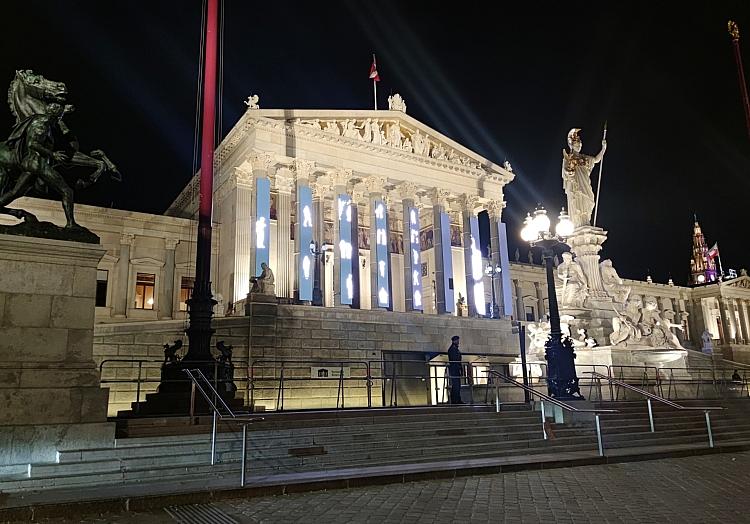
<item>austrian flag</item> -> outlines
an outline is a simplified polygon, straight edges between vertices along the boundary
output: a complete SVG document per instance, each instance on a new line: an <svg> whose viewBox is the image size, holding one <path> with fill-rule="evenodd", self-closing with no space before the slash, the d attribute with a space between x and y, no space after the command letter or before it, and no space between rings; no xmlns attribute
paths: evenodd
<svg viewBox="0 0 750 524"><path fill-rule="evenodd" d="M707 254L707 258L712 259L718 256L719 254L718 243L716 243L708 250Z"/></svg>
<svg viewBox="0 0 750 524"><path fill-rule="evenodd" d="M369 78L375 82L379 82L380 80L377 69L375 56L373 53L373 60L370 71L369 76Z"/></svg>

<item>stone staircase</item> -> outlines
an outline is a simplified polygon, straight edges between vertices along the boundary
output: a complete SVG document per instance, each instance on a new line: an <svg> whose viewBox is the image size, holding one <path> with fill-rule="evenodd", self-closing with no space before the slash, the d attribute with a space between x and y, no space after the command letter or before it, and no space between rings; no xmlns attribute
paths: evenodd
<svg viewBox="0 0 750 524"><path fill-rule="evenodd" d="M555 440L543 441L539 413L522 406L508 406L501 414L487 407L448 407L337 411L306 413L266 413L266 420L250 427L248 452L249 476L262 476L346 468L503 456L518 456L567 451L592 451L596 449L596 436L591 424L557 425ZM0 491L8 492L49 488L99 485L107 483L135 483L183 478L187 476L221 477L226 475L238 477L241 445L239 428L223 423L217 441L218 465L210 466L210 417L203 417L198 425L190 425L179 419L176 424L160 418L129 420L125 431L132 436L116 439L115 448L60 451L57 463L33 464L26 471L12 470L0 471Z"/></svg>
<svg viewBox="0 0 750 524"><path fill-rule="evenodd" d="M489 407L469 406L306 412L265 413L265 420L250 427L248 453L248 480L273 481L274 477L339 471L349 468L380 467L461 461L511 459L521 463L555 461L570 456L597 458L597 444L593 421L550 425L550 439L543 440L539 413L530 406L506 404L500 413ZM217 465L210 466L210 416L191 421L184 417L131 419L120 428L113 448L60 451L56 463L0 467L0 492L14 493L97 486L133 486L194 480L238 482L241 444L239 427L221 423L217 443ZM620 413L601 415L601 422L605 453L638 455L655 448L662 450L709 447L703 411L678 411L655 402L653 406L656 433L650 433L646 401L600 402L597 407L617 409ZM716 446L750 442L750 400L722 401L682 401L682 405L722 405L728 409L710 413Z"/></svg>

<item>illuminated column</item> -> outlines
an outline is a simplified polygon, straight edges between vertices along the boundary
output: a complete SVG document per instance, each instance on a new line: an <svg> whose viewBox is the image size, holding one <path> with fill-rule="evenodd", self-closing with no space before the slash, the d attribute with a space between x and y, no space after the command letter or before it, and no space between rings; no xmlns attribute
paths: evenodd
<svg viewBox="0 0 750 524"><path fill-rule="evenodd" d="M291 217L291 193L294 188L294 179L288 167L278 170L275 177L275 187L277 191L277 204L276 208L277 226L276 230L277 268L271 268L275 271L276 293L278 297L292 297L292 278L290 272L291 260L292 256L290 252Z"/></svg>
<svg viewBox="0 0 750 524"><path fill-rule="evenodd" d="M730 334L731 336L729 324L727 320L726 305L724 300L721 296L718 299L720 317L721 325L721 344L729 344L731 339Z"/></svg>
<svg viewBox="0 0 750 524"><path fill-rule="evenodd" d="M352 289L353 293L351 307L356 309L360 309L362 296L361 292L360 271L359 240L358 236L359 222L359 209L360 205L364 205L366 201L363 190L352 191L351 212L351 222L350 226L351 236L351 244L352 256L351 261L352 275Z"/></svg>
<svg viewBox="0 0 750 524"><path fill-rule="evenodd" d="M333 184L334 202L334 301L334 306L351 305L353 296L352 243L351 219L352 215L351 197L347 192L347 183L352 177L352 171L343 169L329 172Z"/></svg>
<svg viewBox="0 0 750 524"><path fill-rule="evenodd" d="M515 320L520 321L526 320L525 315L525 311L524 304L523 300L522 287L518 279L514 279L513 282L516 298L516 316Z"/></svg>
<svg viewBox="0 0 750 524"><path fill-rule="evenodd" d="M415 198L418 188L415 183L405 182L398 186L397 193L402 199L402 212L404 255L404 272L403 276L405 304L405 311L423 311L422 295L421 258L421 251L419 239L420 225L419 209L415 204Z"/></svg>
<svg viewBox="0 0 750 524"><path fill-rule="evenodd" d="M160 282L158 319L169 319L173 317L174 303L174 290L175 268L175 251L176 247L179 242L179 238L165 238L165 260L163 277Z"/></svg>
<svg viewBox="0 0 750 524"><path fill-rule="evenodd" d="M325 240L325 221L326 196L331 190L330 182L323 178L318 178L315 183L311 185L313 201L313 238L319 250L321 250ZM326 273L323 264L323 254L317 256L314 267L313 305L325 305Z"/></svg>
<svg viewBox="0 0 750 524"><path fill-rule="evenodd" d="M743 335L743 341L746 345L750 339L750 332L748 331L747 312L747 304L745 300L738 299L740 322L742 327Z"/></svg>
<svg viewBox="0 0 750 524"><path fill-rule="evenodd" d="M383 197L384 187L388 180L384 177L372 176L365 179L365 185L369 192L369 219L370 227L369 231L370 251L370 301L372 309L383 308L391 308L391 297L390 280L391 266L389 252L389 234L387 206Z"/></svg>
<svg viewBox="0 0 750 524"><path fill-rule="evenodd" d="M498 265L502 268L500 278L492 279L499 316L513 316L513 305L510 272L510 265L505 224L501 223L502 209L506 206L502 198L488 201L486 205L489 217L490 235L490 257L493 267Z"/></svg>
<svg viewBox="0 0 750 524"><path fill-rule="evenodd" d="M475 211L479 203L479 197L475 195L469 195L463 194L460 200L462 209L463 242L465 275L467 295L468 313L469 317L483 316L487 315L484 285L484 271L479 232L478 221Z"/></svg>
<svg viewBox="0 0 750 524"><path fill-rule="evenodd" d="M453 280L453 273L450 240L450 219L447 213L449 192L439 188L433 188L429 193L433 206L433 240L435 260L435 290L437 294L436 301L436 310L437 314L453 313L455 309L455 302Z"/></svg>
<svg viewBox="0 0 750 524"><path fill-rule="evenodd" d="M113 316L118 317L126 317L129 286L129 273L130 251L134 243L134 235L125 233L120 237L120 255L116 267L116 273L117 291L113 305Z"/></svg>
<svg viewBox="0 0 750 524"><path fill-rule="evenodd" d="M737 317L735 308L734 299L730 299L732 298L726 300L728 306L730 329L730 337L735 344L741 338L741 334L739 332L739 327L737 324Z"/></svg>
<svg viewBox="0 0 750 524"><path fill-rule="evenodd" d="M317 217L314 217L312 191L310 185L309 178L314 168L314 162L296 159L294 165L296 184L296 217L294 241L295 258L294 281L294 298L304 302L311 302L314 285L315 273L315 257L310 251L310 244L313 240Z"/></svg>
<svg viewBox="0 0 750 524"><path fill-rule="evenodd" d="M248 159L252 165L253 181L253 194L251 202L251 230L250 255L249 260L250 276L261 275L261 263L269 264L270 226L270 184L269 171L274 163L273 155L263 152L252 152Z"/></svg>

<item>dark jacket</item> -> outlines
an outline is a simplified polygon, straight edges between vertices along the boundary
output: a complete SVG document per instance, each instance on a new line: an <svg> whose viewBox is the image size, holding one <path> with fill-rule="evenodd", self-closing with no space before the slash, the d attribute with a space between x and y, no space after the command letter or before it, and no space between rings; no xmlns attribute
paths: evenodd
<svg viewBox="0 0 750 524"><path fill-rule="evenodd" d="M450 362L449 365L449 372L451 376L463 376L463 368L460 362L462 357L459 348L455 344L451 344L448 350L448 357Z"/></svg>

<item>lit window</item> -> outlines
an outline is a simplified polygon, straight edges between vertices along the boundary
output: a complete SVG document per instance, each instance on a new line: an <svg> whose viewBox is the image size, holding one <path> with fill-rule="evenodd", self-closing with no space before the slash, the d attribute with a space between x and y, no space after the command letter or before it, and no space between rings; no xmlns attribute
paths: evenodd
<svg viewBox="0 0 750 524"><path fill-rule="evenodd" d="M96 293L95 303L96 307L106 307L107 292L108 276L108 270L97 270Z"/></svg>
<svg viewBox="0 0 750 524"><path fill-rule="evenodd" d="M137 273L135 299L135 309L143 309L152 310L154 305L155 274Z"/></svg>
<svg viewBox="0 0 750 524"><path fill-rule="evenodd" d="M182 277L181 281L180 296L179 311L187 311L187 300L191 297L194 284L194 278L186 277Z"/></svg>

